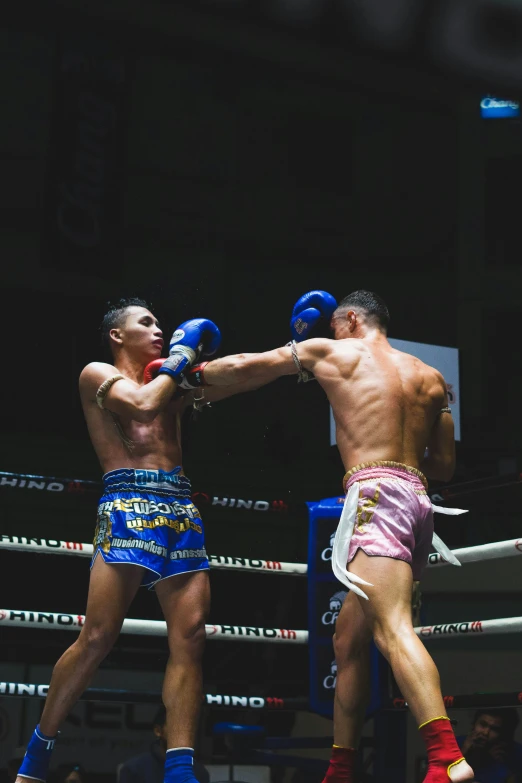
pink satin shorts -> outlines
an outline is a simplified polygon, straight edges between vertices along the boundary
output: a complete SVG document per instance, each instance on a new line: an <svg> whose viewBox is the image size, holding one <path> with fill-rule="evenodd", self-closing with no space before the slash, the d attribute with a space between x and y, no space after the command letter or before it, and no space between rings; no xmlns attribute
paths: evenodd
<svg viewBox="0 0 522 783"><path fill-rule="evenodd" d="M433 516L432 505L425 488L425 479L419 471L406 465L388 462L356 467L345 476L345 492L355 483L359 483L359 497L353 534L350 543L347 564L351 562L360 548L369 556L391 557L411 564L414 580L418 581L425 567L432 546L433 526Z"/></svg>

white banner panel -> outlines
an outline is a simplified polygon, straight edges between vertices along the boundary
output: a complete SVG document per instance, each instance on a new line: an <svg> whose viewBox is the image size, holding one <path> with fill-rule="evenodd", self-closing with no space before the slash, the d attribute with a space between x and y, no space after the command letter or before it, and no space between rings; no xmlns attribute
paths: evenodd
<svg viewBox="0 0 522 783"><path fill-rule="evenodd" d="M457 348L453 348L394 339L388 340L393 348L411 354L427 364L439 370L445 379L448 388L449 400L455 427L455 440L460 442L460 399L459 376L459 352ZM330 445L336 445L335 424L332 411L330 407Z"/></svg>

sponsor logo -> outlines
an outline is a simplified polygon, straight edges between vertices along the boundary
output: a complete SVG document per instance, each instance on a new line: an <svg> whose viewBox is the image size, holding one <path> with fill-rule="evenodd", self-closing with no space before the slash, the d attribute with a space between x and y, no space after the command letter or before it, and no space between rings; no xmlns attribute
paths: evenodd
<svg viewBox="0 0 522 783"><path fill-rule="evenodd" d="M225 636L230 636L248 638L254 637L259 638L263 638L293 640L297 640L297 636L296 631L285 629L264 628L240 626L212 625L206 625L206 636L212 636L218 634Z"/></svg>
<svg viewBox="0 0 522 783"><path fill-rule="evenodd" d="M335 536L335 532L331 534L329 547L325 548L321 553L321 559L326 562L327 561L331 561L332 557L332 553Z"/></svg>
<svg viewBox="0 0 522 783"><path fill-rule="evenodd" d="M454 696L444 696L443 699L444 703L447 708L451 708L454 706L455 698Z"/></svg>
<svg viewBox="0 0 522 783"><path fill-rule="evenodd" d="M332 595L329 602L329 610L322 615L321 619L322 625L331 625L335 624L344 601L348 593L345 591L341 590Z"/></svg>
<svg viewBox="0 0 522 783"><path fill-rule="evenodd" d="M179 473L169 472L161 470L154 470L136 469L134 472L137 485L152 485L156 486L162 484L178 486L180 483L180 478Z"/></svg>
<svg viewBox="0 0 522 783"><path fill-rule="evenodd" d="M5 620L7 616L7 613L4 609L0 610L0 621Z"/></svg>
<svg viewBox="0 0 522 783"><path fill-rule="evenodd" d="M206 548L200 549L193 549L175 550L170 553L170 559L173 560L188 558L207 558Z"/></svg>
<svg viewBox="0 0 522 783"><path fill-rule="evenodd" d="M206 694L204 698L206 703L210 705L248 707L258 709L268 706L267 703L272 700L253 696L249 697L243 696L216 695Z"/></svg>
<svg viewBox="0 0 522 783"><path fill-rule="evenodd" d="M209 563L216 565L226 565L251 569L262 569L276 571L282 570L282 564L278 561L269 561L254 559L236 557L211 555L209 558Z"/></svg>
<svg viewBox="0 0 522 783"><path fill-rule="evenodd" d="M435 565L441 562L442 562L442 560L441 556L437 553L430 553L429 557L428 558L428 563L431 565Z"/></svg>
<svg viewBox="0 0 522 783"><path fill-rule="evenodd" d="M478 633L483 633L482 621L475 621L473 622L467 622L432 626L428 627L422 627L420 630L420 635L424 637L429 637L439 635Z"/></svg>
<svg viewBox="0 0 522 783"><path fill-rule="evenodd" d="M7 682L0 682L0 694L6 695L27 696L46 697L49 685L43 685Z"/></svg>
<svg viewBox="0 0 522 783"><path fill-rule="evenodd" d="M522 552L522 539L520 539L515 542L515 547L518 551Z"/></svg>
<svg viewBox="0 0 522 783"><path fill-rule="evenodd" d="M83 551L84 547L83 543L75 542L69 542L50 539L35 538L31 538L15 536L1 535L0 540L4 542L33 546L66 549L70 550Z"/></svg>
<svg viewBox="0 0 522 783"><path fill-rule="evenodd" d="M330 664L330 674L325 677L323 681L323 687L328 690L335 689L336 684L337 670L337 664L335 660Z"/></svg>
<svg viewBox="0 0 522 783"><path fill-rule="evenodd" d="M43 624L80 627L84 624L85 617L81 615L64 614L26 611L7 610L7 611L2 610L4 614L3 619L7 619L8 621L15 622Z"/></svg>
<svg viewBox="0 0 522 783"><path fill-rule="evenodd" d="M191 499L197 504L204 504L226 508L232 508L245 510L262 511L275 511L284 512L288 511L288 504L281 500L265 501L267 500L257 500L228 497L212 496L204 492L194 492Z"/></svg>
<svg viewBox="0 0 522 783"><path fill-rule="evenodd" d="M405 699L396 697L398 698L394 698L392 703L394 708L399 709L406 707L406 703Z"/></svg>
<svg viewBox="0 0 522 783"><path fill-rule="evenodd" d="M170 345L177 343L185 337L185 331L182 329L177 329L173 334L170 343Z"/></svg>

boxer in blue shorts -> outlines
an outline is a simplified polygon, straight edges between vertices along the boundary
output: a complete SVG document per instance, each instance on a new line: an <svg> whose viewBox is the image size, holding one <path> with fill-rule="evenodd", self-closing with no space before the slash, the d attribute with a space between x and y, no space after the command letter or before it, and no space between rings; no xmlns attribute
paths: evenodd
<svg viewBox="0 0 522 783"><path fill-rule="evenodd" d="M170 654L163 685L163 699L167 713L167 750L164 780L168 783L195 783L192 767L197 723L202 697L201 663L210 598L207 561L201 517L191 500L190 482L182 470L180 418L186 405L201 405L201 390L182 392L194 388L187 381L194 364L200 357L214 354L220 343L218 326L205 319L194 319L181 325L171 337L168 358L160 360L164 339L158 322L143 300L126 299L111 307L102 322L101 335L112 356L112 363L92 362L83 369L79 380L80 394L89 434L104 475L104 492L99 504L85 621L77 640L67 649L55 666L41 719L31 738L17 778L18 783L31 779L45 781L58 729L118 637L124 617L140 585L154 588L166 621ZM249 383L206 394L209 402L259 386Z"/></svg>

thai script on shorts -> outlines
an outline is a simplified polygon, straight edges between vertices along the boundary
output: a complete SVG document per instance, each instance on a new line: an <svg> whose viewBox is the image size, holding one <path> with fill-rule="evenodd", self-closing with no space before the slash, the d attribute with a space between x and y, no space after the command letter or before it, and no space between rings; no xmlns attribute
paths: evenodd
<svg viewBox="0 0 522 783"><path fill-rule="evenodd" d="M175 550L170 553L170 559L173 560L188 558L207 558L207 553L205 547L200 549L191 549Z"/></svg>
<svg viewBox="0 0 522 783"><path fill-rule="evenodd" d="M160 545L155 541L150 541L139 539L131 539L113 538L111 544L111 548L125 549L127 548L134 549L134 548L143 550L161 557L167 558L168 554L166 547Z"/></svg>
<svg viewBox="0 0 522 783"><path fill-rule="evenodd" d="M200 518L199 512L193 503L184 504L176 501L168 502L157 502L145 499L141 497L135 497L133 498L119 498L109 501L101 502L98 507L98 513L117 511L126 512L131 512L148 516L160 513L165 514L172 514L183 518L187 517L191 519Z"/></svg>

